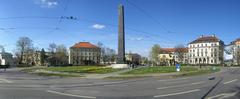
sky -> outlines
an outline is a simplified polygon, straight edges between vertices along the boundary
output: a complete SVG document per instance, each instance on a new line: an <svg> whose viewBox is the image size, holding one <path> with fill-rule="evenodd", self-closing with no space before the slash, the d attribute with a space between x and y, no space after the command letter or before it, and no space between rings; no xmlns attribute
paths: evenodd
<svg viewBox="0 0 240 99"><path fill-rule="evenodd" d="M118 5L123 3L125 11L125 24L126 52L137 53L147 57L151 48L154 44L158 44L162 47L173 47L178 44L182 44L186 45L190 42L202 35L211 35L215 34L218 38L222 40L227 44L240 37L240 5L240 0L128 0L130 1L124 0L0 0L0 45L4 46L5 50L13 53L16 49L16 42L19 37L28 37L33 40L34 46L40 49L43 48L48 48L49 43L63 44L68 48L79 42L84 41L93 43L102 42L107 47L117 50L118 12ZM68 17L74 17L72 19Z"/></svg>

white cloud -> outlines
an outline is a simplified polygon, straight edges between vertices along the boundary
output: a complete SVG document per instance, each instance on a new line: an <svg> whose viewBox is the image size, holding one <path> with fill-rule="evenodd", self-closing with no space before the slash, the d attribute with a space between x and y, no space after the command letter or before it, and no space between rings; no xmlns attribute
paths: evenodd
<svg viewBox="0 0 240 99"><path fill-rule="evenodd" d="M145 40L143 38L139 37L135 38L130 38L130 40L133 40L138 41Z"/></svg>
<svg viewBox="0 0 240 99"><path fill-rule="evenodd" d="M57 0L35 0L36 5L37 4L41 6L39 7L47 8L51 8L57 6L58 4Z"/></svg>
<svg viewBox="0 0 240 99"><path fill-rule="evenodd" d="M99 24L94 24L92 27L96 29L101 29L105 28L105 25Z"/></svg>

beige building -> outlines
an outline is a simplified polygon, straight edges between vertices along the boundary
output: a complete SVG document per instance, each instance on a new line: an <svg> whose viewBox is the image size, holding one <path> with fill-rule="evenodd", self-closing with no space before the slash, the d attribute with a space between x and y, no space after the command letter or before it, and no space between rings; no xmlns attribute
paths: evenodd
<svg viewBox="0 0 240 99"><path fill-rule="evenodd" d="M232 41L233 53L233 65L240 65L240 38L238 39L236 39L233 43Z"/></svg>
<svg viewBox="0 0 240 99"><path fill-rule="evenodd" d="M101 49L98 47L88 42L81 42L77 43L73 46L70 48L69 63L73 65L84 65L99 64L100 62Z"/></svg>
<svg viewBox="0 0 240 99"><path fill-rule="evenodd" d="M188 44L189 50L189 64L219 64L223 64L224 54L224 42L216 37L217 36L213 35L211 36L201 36L195 40L193 41Z"/></svg>
<svg viewBox="0 0 240 99"><path fill-rule="evenodd" d="M188 48L179 48L179 50L182 55L182 58L184 59L179 59L179 55L177 55L176 50L176 48L163 48L162 47L161 52L158 56L160 61L160 64L165 65L169 65L167 66L174 65L175 63L179 63L186 64L188 63Z"/></svg>
<svg viewBox="0 0 240 99"><path fill-rule="evenodd" d="M126 54L125 56L126 62L135 64L139 65L141 60L141 56L139 54L135 53L129 53L131 54Z"/></svg>

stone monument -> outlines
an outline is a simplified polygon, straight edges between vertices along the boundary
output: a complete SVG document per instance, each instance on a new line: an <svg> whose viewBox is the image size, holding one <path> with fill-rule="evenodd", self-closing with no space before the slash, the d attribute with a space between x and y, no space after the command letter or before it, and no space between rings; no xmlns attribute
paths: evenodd
<svg viewBox="0 0 240 99"><path fill-rule="evenodd" d="M125 63L125 38L124 23L124 8L122 4L120 4L118 10L118 51L117 60L117 64L113 64L112 67L115 68L127 68L130 67L126 64Z"/></svg>

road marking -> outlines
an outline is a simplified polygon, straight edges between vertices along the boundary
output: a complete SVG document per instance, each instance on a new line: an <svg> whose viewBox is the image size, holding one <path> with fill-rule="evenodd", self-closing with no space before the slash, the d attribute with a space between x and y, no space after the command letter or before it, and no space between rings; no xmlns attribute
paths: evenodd
<svg viewBox="0 0 240 99"><path fill-rule="evenodd" d="M12 81L5 79L1 79L0 77L0 81L4 83L14 83Z"/></svg>
<svg viewBox="0 0 240 99"><path fill-rule="evenodd" d="M238 80L239 79L235 79L227 82L222 83L225 84L226 84L234 82Z"/></svg>
<svg viewBox="0 0 240 99"><path fill-rule="evenodd" d="M193 92L200 91L200 89L193 89L195 90L191 90L177 93L173 93L169 94L159 95L153 96L154 98L163 97L171 96L183 94L192 93Z"/></svg>
<svg viewBox="0 0 240 99"><path fill-rule="evenodd" d="M201 82L197 82L188 84L177 85L175 86L171 86L156 88L159 89L165 89L170 88L181 87L193 85L196 85L201 84L206 82L204 81L199 81Z"/></svg>
<svg viewBox="0 0 240 99"><path fill-rule="evenodd" d="M180 80L189 79L189 77L187 77L185 78L174 79L170 79L160 80L157 81L173 81Z"/></svg>
<svg viewBox="0 0 240 99"><path fill-rule="evenodd" d="M90 96L86 96L76 95L64 93L50 90L47 90L47 92L60 95L68 96L81 98L85 98L92 99L96 99L96 97Z"/></svg>
<svg viewBox="0 0 240 99"><path fill-rule="evenodd" d="M224 93L220 94L210 97L206 98L209 99L213 99L217 98L218 99L222 99L229 98L234 96L239 92L235 92L233 93Z"/></svg>

